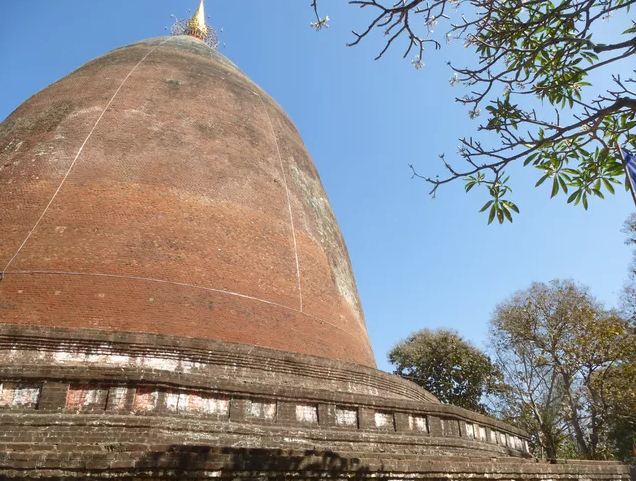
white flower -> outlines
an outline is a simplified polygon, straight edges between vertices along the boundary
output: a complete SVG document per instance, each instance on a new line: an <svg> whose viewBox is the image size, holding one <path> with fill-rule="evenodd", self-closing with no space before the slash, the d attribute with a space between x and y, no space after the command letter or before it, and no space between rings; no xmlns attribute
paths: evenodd
<svg viewBox="0 0 636 481"><path fill-rule="evenodd" d="M436 17L432 17L426 20L426 25L427 29L431 32L433 32L434 27L437 25L438 21Z"/></svg>
<svg viewBox="0 0 636 481"><path fill-rule="evenodd" d="M329 26L329 16L324 16L326 17L321 18L314 22L310 22L310 27L317 31L319 31L323 29L324 28L328 28Z"/></svg>

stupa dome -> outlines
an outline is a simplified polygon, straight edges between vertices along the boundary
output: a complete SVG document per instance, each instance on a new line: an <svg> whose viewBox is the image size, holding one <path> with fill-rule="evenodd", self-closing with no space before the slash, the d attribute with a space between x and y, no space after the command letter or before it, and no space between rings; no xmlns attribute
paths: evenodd
<svg viewBox="0 0 636 481"><path fill-rule="evenodd" d="M241 343L375 366L345 244L315 168L296 129L280 107L228 60L193 37L175 36L144 41L111 52L87 64L27 100L0 127L0 270L0 323L160 334Z"/></svg>

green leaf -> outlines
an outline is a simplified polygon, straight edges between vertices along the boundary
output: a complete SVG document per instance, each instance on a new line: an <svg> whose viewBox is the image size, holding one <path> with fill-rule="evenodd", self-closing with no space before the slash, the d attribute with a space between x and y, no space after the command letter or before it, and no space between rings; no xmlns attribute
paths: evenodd
<svg viewBox="0 0 636 481"><path fill-rule="evenodd" d="M550 177L550 174L546 174L543 176L536 182L535 187L537 187L541 185L546 179Z"/></svg>
<svg viewBox="0 0 636 481"><path fill-rule="evenodd" d="M538 153L534 153L534 154L529 155L524 162L524 164L522 165L526 166L531 162L539 155Z"/></svg>
<svg viewBox="0 0 636 481"><path fill-rule="evenodd" d="M486 202L482 207L479 212L483 212L487 209L492 205L494 201L493 200L489 200L491 201Z"/></svg>
<svg viewBox="0 0 636 481"><path fill-rule="evenodd" d="M578 190L577 190L570 195L567 200L567 203L572 203L578 196L580 191Z"/></svg>
<svg viewBox="0 0 636 481"><path fill-rule="evenodd" d="M555 197L557 195L559 188L559 184L558 179L556 176L553 181L553 184L551 192L551 198Z"/></svg>
<svg viewBox="0 0 636 481"><path fill-rule="evenodd" d="M488 220L488 224L490 224L493 222L496 212L496 204L495 204L491 207Z"/></svg>
<svg viewBox="0 0 636 481"><path fill-rule="evenodd" d="M512 223L513 221L512 216L510 212L506 207L505 209L504 207L503 212L505 216L508 220L508 221Z"/></svg>

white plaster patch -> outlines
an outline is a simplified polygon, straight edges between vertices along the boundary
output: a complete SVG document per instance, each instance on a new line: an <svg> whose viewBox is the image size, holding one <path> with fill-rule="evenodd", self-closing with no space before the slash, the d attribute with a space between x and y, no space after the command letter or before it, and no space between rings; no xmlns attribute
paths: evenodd
<svg viewBox="0 0 636 481"><path fill-rule="evenodd" d="M165 397L166 409L172 412L177 412L178 410L179 401L180 393L175 391L171 391L166 393Z"/></svg>
<svg viewBox="0 0 636 481"><path fill-rule="evenodd" d="M126 400L128 391L128 388L124 386L119 386L117 387L111 388L109 401L112 408L117 410L124 409L126 404Z"/></svg>
<svg viewBox="0 0 636 481"><path fill-rule="evenodd" d="M109 364L110 357L108 354L104 353L90 353L86 355L85 356L85 362L93 364Z"/></svg>
<svg viewBox="0 0 636 481"><path fill-rule="evenodd" d="M71 346L57 350L50 354L48 354L54 362L61 364L77 363L86 364L86 363L121 367L137 367L168 371L174 371L181 369L186 372L204 367L203 363L191 361L153 356L132 356L115 351L107 344L103 344L88 352L79 349L75 349ZM37 353L42 357L48 355L43 353Z"/></svg>
<svg viewBox="0 0 636 481"><path fill-rule="evenodd" d="M125 366L130 364L131 360L130 356L123 354L112 354L106 357L106 364L109 364L117 366Z"/></svg>
<svg viewBox="0 0 636 481"><path fill-rule="evenodd" d="M358 426L358 413L356 409L344 408L336 408L335 415L336 425L341 426Z"/></svg>
<svg viewBox="0 0 636 481"><path fill-rule="evenodd" d="M479 434L479 440L482 441L487 441L486 428L482 426L478 426Z"/></svg>
<svg viewBox="0 0 636 481"><path fill-rule="evenodd" d="M276 402L264 402L254 401L248 400L247 407L247 415L251 417L272 420L275 418L276 410Z"/></svg>
<svg viewBox="0 0 636 481"><path fill-rule="evenodd" d="M24 407L33 408L37 406L39 399L41 389L39 386L29 385L14 385L11 383L0 384L0 407L7 407L11 408L18 407Z"/></svg>
<svg viewBox="0 0 636 481"><path fill-rule="evenodd" d="M77 360L78 356L78 353L65 350L58 350L53 353L53 360L59 363L71 362Z"/></svg>
<svg viewBox="0 0 636 481"><path fill-rule="evenodd" d="M308 445L312 444L306 439L298 438L291 438L285 437L284 436L283 441L289 443L293 443L297 445Z"/></svg>
<svg viewBox="0 0 636 481"><path fill-rule="evenodd" d="M422 432L428 432L427 420L425 416L415 416L409 415L409 429Z"/></svg>
<svg viewBox="0 0 636 481"><path fill-rule="evenodd" d="M160 370L171 371L175 371L179 364L177 360L163 358L152 356L140 358L142 366L148 368Z"/></svg>
<svg viewBox="0 0 636 481"><path fill-rule="evenodd" d="M180 367L184 372L188 372L205 367L205 364L200 362L185 360L180 360Z"/></svg>
<svg viewBox="0 0 636 481"><path fill-rule="evenodd" d="M195 393L189 393L184 400L184 412L209 415L229 416L229 399L227 398L213 396L205 394ZM180 401L180 410L182 409L181 400Z"/></svg>
<svg viewBox="0 0 636 481"><path fill-rule="evenodd" d="M376 428L386 428L393 427L394 423L393 418L393 413L375 412L374 416L375 424Z"/></svg>
<svg viewBox="0 0 636 481"><path fill-rule="evenodd" d="M476 438L475 427L472 423L466 423L466 429L467 437L473 439L475 439Z"/></svg>
<svg viewBox="0 0 636 481"><path fill-rule="evenodd" d="M101 405L105 404L107 389L96 387L92 387L85 385L71 385L68 389L66 399L65 408L69 410L77 410L88 407Z"/></svg>
<svg viewBox="0 0 636 481"><path fill-rule="evenodd" d="M296 420L300 422L314 424L318 424L318 411L316 405L308 404L297 404L295 408L296 416Z"/></svg>

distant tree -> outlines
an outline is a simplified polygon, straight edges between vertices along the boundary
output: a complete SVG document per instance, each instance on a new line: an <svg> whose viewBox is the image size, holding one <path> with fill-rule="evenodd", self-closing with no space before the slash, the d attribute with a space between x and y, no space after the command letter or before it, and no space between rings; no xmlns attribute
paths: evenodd
<svg viewBox="0 0 636 481"><path fill-rule="evenodd" d="M549 284L535 283L529 289L516 293L512 298L498 306L491 322L491 336L498 365L510 390L506 392L503 414L513 419L532 434L540 452L549 457L563 456L571 439L579 457L588 458L609 457L612 453L611 432L617 418L624 413L621 403L635 395L636 379L627 377L634 373L635 336L628 323L615 312L605 310L594 300L586 289L569 281L554 281Z"/></svg>
<svg viewBox="0 0 636 481"><path fill-rule="evenodd" d="M459 336L456 332L444 329L436 330L424 329L413 334L393 348L389 354L389 360L394 366L396 374L411 380L431 392L443 402L482 412L487 412L484 397L498 392L501 388L499 372L486 355Z"/></svg>
<svg viewBox="0 0 636 481"><path fill-rule="evenodd" d="M603 392L607 413L608 436L609 448L616 457L625 461L634 461L634 448L636 444L636 346L632 343L631 352L627 352L627 359L614 369L610 370L604 378L598 376L593 380L599 384L597 390Z"/></svg>
<svg viewBox="0 0 636 481"><path fill-rule="evenodd" d="M632 214L625 222L623 232L627 235L626 244L633 248L632 259L628 273L628 281L624 289L621 299L621 307L625 315L630 321L632 326L636 326L636 214Z"/></svg>
<svg viewBox="0 0 636 481"><path fill-rule="evenodd" d="M567 439L567 425L564 414L565 395L561 378L535 346L507 333L506 330L498 328L492 332L497 360L508 388L498 400L496 411L499 417L524 429L530 436L530 443L537 457L554 459L562 456L562 447Z"/></svg>
<svg viewBox="0 0 636 481"><path fill-rule="evenodd" d="M626 144L636 149L636 85L634 65L636 50L636 23L629 19L630 8L636 0L528 0L350 0L350 4L371 12L369 24L356 33L350 45L357 45L377 30L387 40L375 59L381 58L393 45L403 42L403 57L411 57L415 68L423 68L425 51L429 47L439 49L444 41L461 40L476 52L474 65L451 67L454 73L449 82L465 86L467 93L455 100L467 106L471 119L486 113L478 131L495 134L497 140L489 147L487 138L469 136L460 139L459 163L441 156L446 169L444 177L423 175L413 168L413 175L430 183L432 196L444 184L463 179L466 191L479 187L484 188L490 198L480 209L488 214L488 223L510 221L519 208L510 199L508 167L520 163L534 167L540 175L536 184L551 183L550 195L566 194L568 203L580 204L587 210L590 197L602 198L625 178L617 143ZM318 13L318 0L311 1L316 20L312 25L317 31L327 27L329 19ZM598 80L603 79L613 86L595 90L589 83L592 72ZM441 21L449 26L442 38L433 32Z"/></svg>
<svg viewBox="0 0 636 481"><path fill-rule="evenodd" d="M608 385L607 394L609 409L611 413L610 426L610 438L617 456L625 460L634 460L634 449L636 442L636 345L634 345L630 354L630 358L621 368L614 371L612 376L607 379ZM626 243L633 248L632 260L629 269L629 277L621 298L621 308L625 318L629 321L631 333L634 337L636 328L636 214L632 214L625 222L624 231L627 236Z"/></svg>

